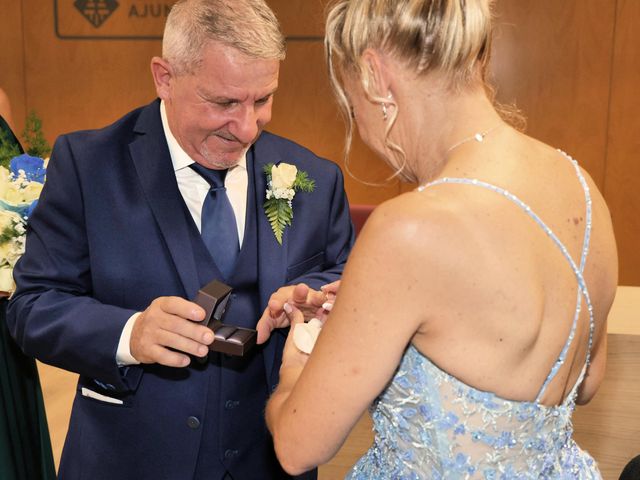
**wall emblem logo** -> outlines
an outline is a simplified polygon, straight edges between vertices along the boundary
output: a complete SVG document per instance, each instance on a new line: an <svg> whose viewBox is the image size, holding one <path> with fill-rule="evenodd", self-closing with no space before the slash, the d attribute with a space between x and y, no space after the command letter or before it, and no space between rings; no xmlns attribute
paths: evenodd
<svg viewBox="0 0 640 480"><path fill-rule="evenodd" d="M74 5L80 12L95 28L99 28L111 15L119 6L118 2L115 0L75 0Z"/></svg>

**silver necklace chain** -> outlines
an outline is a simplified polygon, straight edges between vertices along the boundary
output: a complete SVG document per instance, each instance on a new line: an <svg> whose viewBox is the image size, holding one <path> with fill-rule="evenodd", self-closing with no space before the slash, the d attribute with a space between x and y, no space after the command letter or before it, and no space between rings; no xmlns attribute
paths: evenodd
<svg viewBox="0 0 640 480"><path fill-rule="evenodd" d="M448 148L445 154L449 154L453 150L462 145L466 143L474 140L481 144L484 141L485 137L503 125L502 123L501 123L483 132L478 132L472 135L461 140Z"/></svg>

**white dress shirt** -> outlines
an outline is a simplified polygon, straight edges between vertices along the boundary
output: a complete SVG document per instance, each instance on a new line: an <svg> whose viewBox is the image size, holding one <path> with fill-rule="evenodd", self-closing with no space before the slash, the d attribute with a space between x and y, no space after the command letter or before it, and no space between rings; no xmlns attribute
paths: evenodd
<svg viewBox="0 0 640 480"><path fill-rule="evenodd" d="M189 166L194 162L182 148L172 133L168 124L164 102L161 100L160 109L162 123L172 162L179 190L198 229L201 230L201 212L204 201L210 190L210 184ZM239 247L241 247L243 241L246 215L248 178L245 153L240 160L237 165L229 169L225 178L225 185L228 197L234 212L238 231ZM135 321L141 312L137 312L128 319L120 338L116 355L116 362L121 366L141 363L130 354L130 337Z"/></svg>

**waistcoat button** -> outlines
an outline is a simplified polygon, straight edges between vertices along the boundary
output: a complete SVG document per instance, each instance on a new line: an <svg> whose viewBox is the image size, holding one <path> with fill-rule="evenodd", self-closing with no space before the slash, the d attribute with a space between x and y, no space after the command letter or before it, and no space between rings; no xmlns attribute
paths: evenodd
<svg viewBox="0 0 640 480"><path fill-rule="evenodd" d="M230 459L235 457L238 456L238 450L233 450L229 449L225 451L224 456L226 459Z"/></svg>
<svg viewBox="0 0 640 480"><path fill-rule="evenodd" d="M187 424L190 428L195 429L196 429L200 426L200 422L198 418L194 416L190 416L187 420Z"/></svg>

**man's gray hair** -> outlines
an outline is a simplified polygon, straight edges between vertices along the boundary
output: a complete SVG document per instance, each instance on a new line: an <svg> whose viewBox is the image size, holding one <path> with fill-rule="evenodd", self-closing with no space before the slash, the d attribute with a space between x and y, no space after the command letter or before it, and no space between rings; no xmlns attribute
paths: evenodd
<svg viewBox="0 0 640 480"><path fill-rule="evenodd" d="M202 49L212 40L236 49L251 58L284 60L285 56L285 41L275 14L263 0L180 0L172 8L167 18L163 39L163 58L171 64L178 74L195 72L202 61Z"/></svg>

